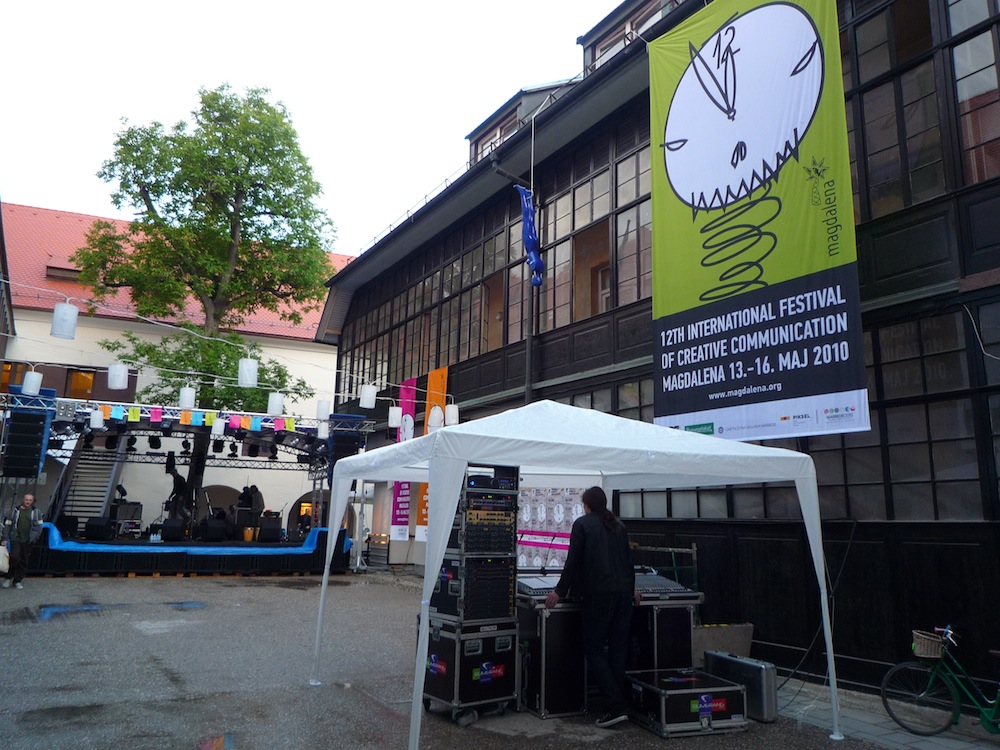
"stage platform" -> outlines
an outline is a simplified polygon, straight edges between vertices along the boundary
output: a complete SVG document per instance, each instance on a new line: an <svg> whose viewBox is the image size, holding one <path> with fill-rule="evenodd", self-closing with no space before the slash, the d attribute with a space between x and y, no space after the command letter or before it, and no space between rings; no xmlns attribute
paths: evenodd
<svg viewBox="0 0 1000 750"><path fill-rule="evenodd" d="M46 522L42 541L33 546L29 575L112 575L116 574L163 575L181 575L242 574L246 575L323 573L328 529L315 527L302 542L241 542L232 541L152 542L145 540L78 541L65 539L54 525ZM330 572L345 572L350 558L344 549L345 530L340 528L335 552L331 564Z"/></svg>

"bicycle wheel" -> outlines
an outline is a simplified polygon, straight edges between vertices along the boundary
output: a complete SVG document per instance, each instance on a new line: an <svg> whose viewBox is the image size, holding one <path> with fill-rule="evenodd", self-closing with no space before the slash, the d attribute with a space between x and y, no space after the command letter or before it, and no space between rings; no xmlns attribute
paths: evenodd
<svg viewBox="0 0 1000 750"><path fill-rule="evenodd" d="M933 735L944 731L954 722L959 712L959 700L954 686L929 664L917 662L906 662L895 665L886 675L881 685L881 697L883 705L891 718L906 730L919 735Z"/></svg>

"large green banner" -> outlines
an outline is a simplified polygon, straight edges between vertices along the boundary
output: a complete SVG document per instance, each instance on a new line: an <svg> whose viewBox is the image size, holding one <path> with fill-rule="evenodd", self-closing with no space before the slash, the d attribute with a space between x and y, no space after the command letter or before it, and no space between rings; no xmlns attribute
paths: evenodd
<svg viewBox="0 0 1000 750"><path fill-rule="evenodd" d="M652 135L654 150L652 183L656 420L660 424L745 440L868 430L869 420L861 331L852 192L836 9L833 1L768 2L760 0L718 0L649 45Z"/></svg>

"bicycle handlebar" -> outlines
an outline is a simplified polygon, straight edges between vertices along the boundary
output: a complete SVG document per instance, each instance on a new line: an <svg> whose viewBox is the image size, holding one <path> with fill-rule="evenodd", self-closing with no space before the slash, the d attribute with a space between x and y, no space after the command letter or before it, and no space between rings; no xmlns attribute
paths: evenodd
<svg viewBox="0 0 1000 750"><path fill-rule="evenodd" d="M951 644L957 646L956 635L950 625L947 625L943 628L937 627L933 628L935 632L941 635L943 639L947 640Z"/></svg>

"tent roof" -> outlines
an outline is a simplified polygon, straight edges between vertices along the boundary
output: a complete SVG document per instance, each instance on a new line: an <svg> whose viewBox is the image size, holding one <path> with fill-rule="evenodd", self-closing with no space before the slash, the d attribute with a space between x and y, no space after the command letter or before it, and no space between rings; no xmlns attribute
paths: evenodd
<svg viewBox="0 0 1000 750"><path fill-rule="evenodd" d="M335 466L335 474L371 480L426 481L429 462L434 457L458 458L474 464L519 466L524 486L552 486L556 478L566 486L581 486L578 482L600 484L607 489L682 487L774 481L790 481L815 474L811 457L792 451L727 440L677 430L549 401L542 401L451 427L443 427L425 436L340 459Z"/></svg>

